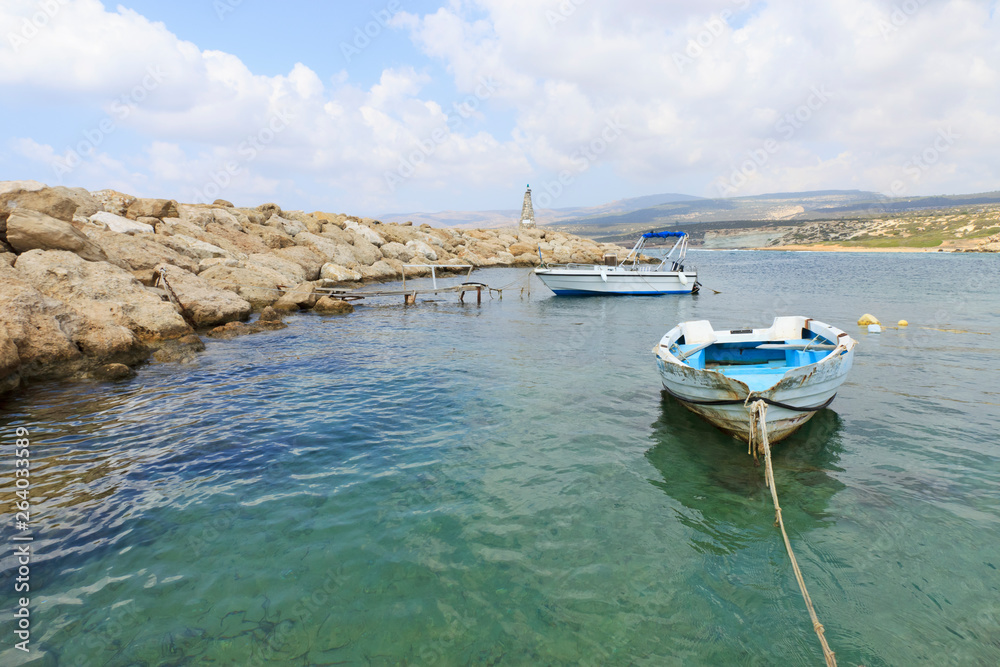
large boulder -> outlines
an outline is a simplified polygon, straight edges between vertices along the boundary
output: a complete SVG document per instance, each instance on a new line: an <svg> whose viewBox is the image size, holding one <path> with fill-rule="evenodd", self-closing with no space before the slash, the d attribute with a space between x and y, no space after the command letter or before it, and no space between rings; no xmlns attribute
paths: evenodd
<svg viewBox="0 0 1000 667"><path fill-rule="evenodd" d="M324 296L316 302L313 308L313 312L324 314L348 314L354 312L354 307L346 301L328 296Z"/></svg>
<svg viewBox="0 0 1000 667"><path fill-rule="evenodd" d="M293 261L277 255L268 253L257 253L251 255L248 259L244 261L244 265L249 267L258 266L265 267L282 275L288 284L295 284L307 282L310 278L305 268L299 264ZM319 275L311 277L314 281Z"/></svg>
<svg viewBox="0 0 1000 667"><path fill-rule="evenodd" d="M260 237L242 231L242 227L232 218L237 227L216 222L206 226L205 233L211 237L212 242L236 254L242 253L247 255L267 252L269 248Z"/></svg>
<svg viewBox="0 0 1000 667"><path fill-rule="evenodd" d="M102 190L89 193L102 206L105 211L124 216L130 205L137 198L114 190Z"/></svg>
<svg viewBox="0 0 1000 667"><path fill-rule="evenodd" d="M0 218L5 219L15 211L21 209L27 209L41 213L66 222L72 222L78 205L74 199L54 188L45 188L37 190L16 191L0 195Z"/></svg>
<svg viewBox="0 0 1000 667"><path fill-rule="evenodd" d="M313 249L305 246L294 246L275 250L270 253L273 256L293 262L299 265L305 272L305 280L309 281L318 279L322 268L325 262L325 258Z"/></svg>
<svg viewBox="0 0 1000 667"><path fill-rule="evenodd" d="M380 260L369 266L364 266L358 267L361 273L363 278L368 279L382 280L401 279L401 274L391 264L384 260Z"/></svg>
<svg viewBox="0 0 1000 667"><path fill-rule="evenodd" d="M382 254L385 258L398 260L405 263L410 261L413 257L414 251L402 244L394 241L383 245L380 249Z"/></svg>
<svg viewBox="0 0 1000 667"><path fill-rule="evenodd" d="M274 214L267 220L266 225L277 229L293 237L300 233L309 231L308 227L304 223L297 220L286 219L278 214Z"/></svg>
<svg viewBox="0 0 1000 667"><path fill-rule="evenodd" d="M273 309L279 312L288 312L312 308L320 298L320 294L316 293L316 288L322 285L322 281L317 281L317 283L303 283L294 287L282 295L273 305Z"/></svg>
<svg viewBox="0 0 1000 667"><path fill-rule="evenodd" d="M32 180L18 180L16 181L0 181L0 196L22 192L30 192L42 190L48 187L46 184Z"/></svg>
<svg viewBox="0 0 1000 667"><path fill-rule="evenodd" d="M125 216L134 220L139 217L151 217L160 219L180 217L178 203L174 200L140 198L131 202L125 212Z"/></svg>
<svg viewBox="0 0 1000 667"><path fill-rule="evenodd" d="M20 377L19 370L20 360L17 347L4 328L0 328L0 394L14 389L20 385Z"/></svg>
<svg viewBox="0 0 1000 667"><path fill-rule="evenodd" d="M105 225L110 231L122 234L149 233L154 233L154 226L147 224L111 213L102 211L89 216L89 220Z"/></svg>
<svg viewBox="0 0 1000 667"><path fill-rule="evenodd" d="M353 246L338 243L328 238L307 232L301 232L295 236L296 245L303 245L312 249L323 257L327 262L343 265L357 263L358 259L354 253Z"/></svg>
<svg viewBox="0 0 1000 667"><path fill-rule="evenodd" d="M253 310L251 304L230 290L221 288L204 277L176 267L167 265L158 265L155 270L164 269L167 283L180 303L191 322L197 327L207 327L220 325L233 321L245 321ZM213 267L208 273L220 267Z"/></svg>
<svg viewBox="0 0 1000 667"><path fill-rule="evenodd" d="M361 273L334 263L327 263L322 266L320 277L323 279L339 282L350 282L362 280L363 277Z"/></svg>
<svg viewBox="0 0 1000 667"><path fill-rule="evenodd" d="M354 239L352 252L359 264L369 266L383 259L383 255L377 246L369 242L364 238L359 236Z"/></svg>
<svg viewBox="0 0 1000 667"><path fill-rule="evenodd" d="M159 242L166 237L142 234L130 236L110 231L94 229L85 232L90 238L98 243L112 262L118 265L125 264L133 271L147 271L149 276L155 266L162 263L174 265L189 271L196 272L198 268L198 261Z"/></svg>
<svg viewBox="0 0 1000 667"><path fill-rule="evenodd" d="M420 255L430 261L437 261L438 257L438 254L433 247L422 241L413 239L407 242L406 247L410 248L414 253L415 255Z"/></svg>
<svg viewBox="0 0 1000 667"><path fill-rule="evenodd" d="M23 253L32 250L63 250L73 252L84 259L92 261L103 261L108 259L101 247L69 223L36 211L18 208L10 216L7 220L6 236L7 242L16 252Z"/></svg>
<svg viewBox="0 0 1000 667"><path fill-rule="evenodd" d="M344 224L347 229L352 231L363 238L370 243L376 246L381 246L385 243L385 239L369 227L361 224L353 220L347 219Z"/></svg>
<svg viewBox="0 0 1000 667"><path fill-rule="evenodd" d="M260 238L265 245L271 250L291 247L295 245L293 238L289 235L277 229L260 225L250 224L245 226L248 233Z"/></svg>
<svg viewBox="0 0 1000 667"><path fill-rule="evenodd" d="M185 234L174 234L172 235L157 235L157 242L196 260L200 260L213 257L232 258L232 253L218 246L200 240Z"/></svg>
<svg viewBox="0 0 1000 667"><path fill-rule="evenodd" d="M192 332L174 307L146 288L130 272L105 262L88 262L71 252L34 250L20 255L14 267L22 277L46 295L66 302L68 306L91 321L107 321L125 328L143 342L150 342L178 338Z"/></svg>
<svg viewBox="0 0 1000 667"><path fill-rule="evenodd" d="M4 344L5 352L6 386L12 382L11 376L17 374L22 378L53 376L58 375L58 366L67 375L78 369L84 354L72 339L73 332L79 329L82 318L61 301L47 296L31 285L15 268L0 264L0 284L4 285L0 292L0 338L5 337L16 347L17 364L12 373L10 364L13 359L9 347Z"/></svg>
<svg viewBox="0 0 1000 667"><path fill-rule="evenodd" d="M200 273L198 277L206 280L218 289L228 290L234 293L250 304L252 309L260 309L271 304L279 298L280 294L279 285L286 284L283 276L264 267L256 266L242 266L234 267L222 265L216 265Z"/></svg>

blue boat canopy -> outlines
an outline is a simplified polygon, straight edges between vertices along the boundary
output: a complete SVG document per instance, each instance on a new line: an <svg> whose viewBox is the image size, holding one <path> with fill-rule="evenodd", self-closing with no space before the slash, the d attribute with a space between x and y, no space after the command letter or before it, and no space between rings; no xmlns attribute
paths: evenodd
<svg viewBox="0 0 1000 667"><path fill-rule="evenodd" d="M643 234L641 238L658 238L681 237L686 236L686 232L679 232L667 231L655 232L651 231Z"/></svg>

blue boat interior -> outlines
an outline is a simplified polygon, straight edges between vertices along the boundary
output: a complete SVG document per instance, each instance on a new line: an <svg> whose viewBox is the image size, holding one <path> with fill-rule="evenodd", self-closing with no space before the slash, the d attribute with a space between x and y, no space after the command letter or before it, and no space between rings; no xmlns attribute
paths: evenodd
<svg viewBox="0 0 1000 667"><path fill-rule="evenodd" d="M753 341L704 344L682 344L683 337L671 349L675 354L679 354L685 364L693 368L713 370L746 384L751 391L763 391L773 386L790 369L819 362L830 353L830 349L808 349L815 345L832 345L831 341L819 336L808 338L773 341ZM786 348L765 347L761 350L760 345L781 346Z"/></svg>

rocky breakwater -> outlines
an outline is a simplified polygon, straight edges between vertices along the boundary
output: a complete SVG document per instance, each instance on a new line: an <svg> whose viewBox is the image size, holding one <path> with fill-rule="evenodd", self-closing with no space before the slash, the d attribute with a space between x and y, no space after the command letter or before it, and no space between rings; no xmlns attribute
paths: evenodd
<svg viewBox="0 0 1000 667"><path fill-rule="evenodd" d="M320 212L284 211L275 203L240 209L220 199L211 205L188 205L172 200L139 198L109 190L90 192L81 188L52 187L33 181L0 181L0 394L34 378L85 376L113 379L130 375L132 367L152 356L161 360L188 358L204 347L196 331L243 322L270 305L276 314L312 309L326 314L351 312L350 304L315 294L315 288L399 279L404 265L472 265L476 267L527 267L539 264L538 248L548 263L595 262L620 248L553 231L504 229L463 230L437 229ZM407 278L429 274L429 268L406 268ZM262 330L230 326L225 334ZM163 275L169 288L157 281Z"/></svg>

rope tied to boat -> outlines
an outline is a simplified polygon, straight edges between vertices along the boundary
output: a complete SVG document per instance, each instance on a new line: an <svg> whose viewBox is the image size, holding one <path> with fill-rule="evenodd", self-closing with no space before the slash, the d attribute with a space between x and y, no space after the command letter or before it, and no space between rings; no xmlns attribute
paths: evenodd
<svg viewBox="0 0 1000 667"><path fill-rule="evenodd" d="M830 649L824 635L825 629L818 619L784 526L781 509L776 490L766 423L767 403L759 398L749 405L750 419L749 446L756 460L758 452L762 452L765 459L765 483L770 490L775 509L775 525L780 528L786 549L793 567L796 579L805 602L815 631L820 641L827 667L836 667L835 653ZM747 403L752 399L748 396Z"/></svg>

